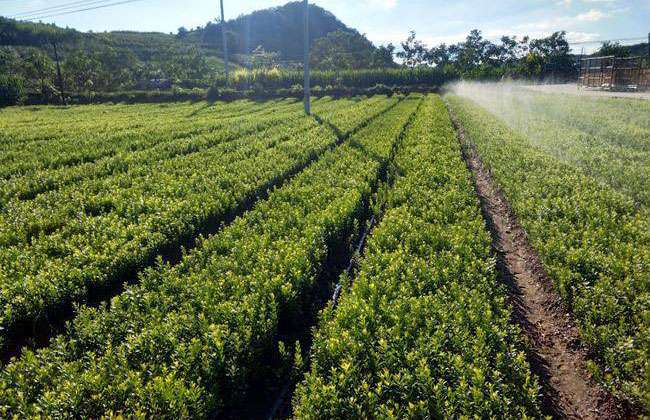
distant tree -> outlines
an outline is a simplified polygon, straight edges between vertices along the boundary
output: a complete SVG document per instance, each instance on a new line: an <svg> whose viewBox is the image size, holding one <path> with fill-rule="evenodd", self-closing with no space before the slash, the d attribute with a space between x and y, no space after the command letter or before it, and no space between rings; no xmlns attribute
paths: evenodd
<svg viewBox="0 0 650 420"><path fill-rule="evenodd" d="M177 34L177 38L181 39L186 38L189 32L185 27L181 26L182 27L178 28Z"/></svg>
<svg viewBox="0 0 650 420"><path fill-rule="evenodd" d="M95 85L100 86L99 80L102 72L102 67L101 63L91 55L87 54L81 50L77 50L70 54L65 61L63 65L63 71L66 76L65 81L65 87L71 89L75 92L91 93L96 90Z"/></svg>
<svg viewBox="0 0 650 420"><path fill-rule="evenodd" d="M23 66L22 68L25 79L34 83L37 90L44 96L48 96L54 90L53 86L56 74L55 69L55 64L51 58L41 50L34 48L29 48L23 59Z"/></svg>
<svg viewBox="0 0 650 420"><path fill-rule="evenodd" d="M427 53L426 57L429 64L437 66L442 67L449 64L452 60L452 52L445 43L444 43L436 47L431 48Z"/></svg>
<svg viewBox="0 0 650 420"><path fill-rule="evenodd" d="M24 96L24 87L22 78L12 75L0 74L0 107L15 105L21 103Z"/></svg>
<svg viewBox="0 0 650 420"><path fill-rule="evenodd" d="M329 70L340 69L350 69L371 68L373 63L375 47L366 37L356 32L350 32L341 30L337 30L328 34L324 37L316 40L311 47L311 56L310 61L312 66L317 69Z"/></svg>
<svg viewBox="0 0 650 420"><path fill-rule="evenodd" d="M522 58L518 64L517 68L516 75L529 79L537 79L542 75L542 71L544 63L544 58L537 53L529 53L524 57Z"/></svg>
<svg viewBox="0 0 650 420"><path fill-rule="evenodd" d="M566 37L566 31L558 31L547 37L530 41L529 48L530 53L539 55L543 61L541 73L543 77L562 78L572 76L576 73L576 63L570 53L570 47Z"/></svg>
<svg viewBox="0 0 650 420"><path fill-rule="evenodd" d="M165 78L177 80L200 79L205 76L208 72L209 67L205 56L197 47L189 47L191 48L163 50L156 53L152 59L152 64L155 64L154 69L159 71L150 74L150 78Z"/></svg>
<svg viewBox="0 0 650 420"><path fill-rule="evenodd" d="M132 51L111 46L105 46L94 51L93 57L102 65L98 67L98 73L95 80L95 90L125 89L134 84L137 80L136 75L139 67L137 58Z"/></svg>
<svg viewBox="0 0 650 420"><path fill-rule="evenodd" d="M539 53L541 56L546 57L566 55L570 53L570 47L568 42L566 39L566 31L558 31L547 37L530 41L530 51L534 53Z"/></svg>
<svg viewBox="0 0 650 420"><path fill-rule="evenodd" d="M198 31L200 34L201 41L206 44L213 45L217 45L220 41L221 37L220 26L216 23L211 21L206 23L205 27Z"/></svg>
<svg viewBox="0 0 650 420"><path fill-rule="evenodd" d="M371 64L371 68L390 68L396 66L394 58L396 47L390 42L387 46L381 45L374 51Z"/></svg>
<svg viewBox="0 0 650 420"><path fill-rule="evenodd" d="M20 56L14 48L6 46L2 46L0 49L0 74L14 74L18 73L22 65L22 61Z"/></svg>
<svg viewBox="0 0 650 420"><path fill-rule="evenodd" d="M602 45L600 49L596 51L595 55L600 56L605 56L628 57L631 55L631 51L629 47L623 46L618 42L605 41Z"/></svg>
<svg viewBox="0 0 650 420"><path fill-rule="evenodd" d="M575 75L575 63L570 53L570 49L565 32L557 32L545 38L531 40L528 36L522 38L503 36L497 44L484 38L479 30L473 29L464 41L456 44L441 44L428 50L421 41L417 40L415 32L411 32L408 39L402 43L403 51L397 54L407 66L413 67L425 64L439 67L467 78L483 78L492 79L504 77L527 77L531 78L548 77L567 78Z"/></svg>
<svg viewBox="0 0 650 420"><path fill-rule="evenodd" d="M457 60L460 67L467 71L469 71L485 63L486 63L493 45L482 37L481 31L474 28L466 38L464 43L459 44L457 54Z"/></svg>
<svg viewBox="0 0 650 420"><path fill-rule="evenodd" d="M405 66L411 67L415 67L423 65L427 63L428 51L425 45L420 41L416 39L416 31L410 31L407 40L401 43L402 51L398 52L397 56L402 59Z"/></svg>

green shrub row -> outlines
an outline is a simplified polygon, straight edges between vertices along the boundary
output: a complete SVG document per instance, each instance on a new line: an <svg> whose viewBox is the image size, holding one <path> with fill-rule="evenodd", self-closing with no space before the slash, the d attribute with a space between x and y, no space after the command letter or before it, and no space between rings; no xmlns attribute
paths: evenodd
<svg viewBox="0 0 650 420"><path fill-rule="evenodd" d="M286 106L278 104L277 108L256 112L251 111L251 115L219 118L205 126L198 122L196 127L191 132L164 124L166 131L159 127L150 126L145 130L123 134L119 140L113 137L101 146L93 147L101 136L88 138L88 144L82 146L78 143L77 156L81 157L80 162L70 164L71 154L67 155L60 150L72 148L73 144L67 140L45 142L37 145L28 152L23 148L17 148L16 154L26 153L25 158L17 162L21 172L31 165L30 171L21 176L15 175L6 180L0 180L0 208L6 205L9 200L33 198L45 192L59 189L67 185L75 184L72 189L78 188L78 183L88 179L95 181L134 169L143 169L162 161L214 149L216 147L228 147L227 143L236 141L241 143L243 137L263 134L267 136L275 136L283 134L283 123L290 121L300 121L300 125L296 126L292 132L305 127L311 120L302 116L302 109L296 103ZM347 101L319 101L314 108L319 112L330 113L336 109L351 109ZM52 168L34 169L48 163L41 153L49 154L49 164L53 163L58 156L62 160L67 160L68 166L59 166L60 161ZM367 102L368 107L376 101L386 100L380 97ZM10 165L5 165L7 171Z"/></svg>
<svg viewBox="0 0 650 420"><path fill-rule="evenodd" d="M5 153L0 158L0 178L8 179L17 176L32 174L37 171L57 169L87 163L92 163L100 159L113 156L120 153L126 153L149 149L154 146L172 140L182 140L195 135L218 133L225 130L254 131L257 125L270 124L277 124L276 113L298 112L300 108L297 104L287 101L287 103L276 103L275 106L255 107L248 106L248 111L253 115L241 114L244 110L235 111L231 113L225 109L222 116L215 107L213 112L207 111L191 117L184 116L180 110L173 112L162 110L160 114L153 117L148 113L139 114L134 111L131 116L121 114L118 118L98 112L83 121L68 123L66 117L55 114L46 115L39 119L42 123L35 127L33 123L27 126L11 126L3 130L6 140L3 145ZM61 121L60 126L53 126L48 123L55 119L54 115L58 116Z"/></svg>
<svg viewBox="0 0 650 420"><path fill-rule="evenodd" d="M411 86L395 85L389 86L382 84L378 84L370 87L338 86L324 86L317 85L311 87L310 92L312 98L320 98L328 96L336 98L351 97L363 95L394 95L399 94L408 95L412 93L428 93L438 91L439 85L415 85ZM305 96L302 84L297 84L289 88L282 88L274 90L269 90L264 88L259 85L254 89L237 90L232 88L226 88L218 86L212 86L208 91L206 97L209 102L220 100L223 101L229 101L245 99L255 99L288 98L301 99Z"/></svg>
<svg viewBox="0 0 650 420"><path fill-rule="evenodd" d="M162 265L145 273L139 285L128 287L124 293L112 300L110 308L81 309L65 337L56 338L50 346L37 352L25 351L22 356L5 367L0 375L0 416L82 418L121 414L128 416L179 418L198 418L219 415L223 410L244 400L250 379L262 368L267 353L278 347L278 320L300 316L300 302L306 291L314 285L328 253L341 244L365 211L365 205L396 140L420 101L405 100L356 133L344 144L329 152L232 224L205 241L176 266Z"/></svg>
<svg viewBox="0 0 650 420"><path fill-rule="evenodd" d="M137 90L132 90L112 92L91 92L84 94L75 93L65 97L65 105L78 105L104 103L148 104L187 101L197 102L205 100L207 88L193 88L189 89L181 88L174 88L170 90L149 90L145 91ZM44 96L40 94L32 94L25 97L25 103L30 105L61 104L61 98L56 96Z"/></svg>
<svg viewBox="0 0 650 420"><path fill-rule="evenodd" d="M487 111L467 100L451 96L448 100L482 159L491 171L540 256L547 273L578 322L582 340L589 349L594 362L590 367L598 379L614 393L650 408L650 371L648 367L650 352L650 218L646 208L639 209L630 198L594 180L581 169L562 162L531 144L529 139L512 130Z"/></svg>
<svg viewBox="0 0 650 420"><path fill-rule="evenodd" d="M109 288L152 262L155 257L187 240L208 225L217 225L254 200L256 196L300 169L338 141L329 128L297 112L285 114L285 121L276 121L277 127L269 132L263 131L200 151L133 167L124 172L102 178L92 179L55 191L40 195L36 199L9 203L0 214L0 298L2 338L25 323L30 326L53 315L73 302L83 302L95 288ZM343 126L357 126L397 101L384 99L368 103L360 102L352 107L333 108L329 117Z"/></svg>
<svg viewBox="0 0 650 420"><path fill-rule="evenodd" d="M325 91L329 87L341 87L370 88L377 85L394 86L416 86L420 85L434 87L438 87L458 77L455 73L440 69L422 66L417 68L373 69L318 71L310 71L311 86L321 86ZM285 70L277 69L240 70L231 74L230 82L228 86L237 90L271 91L281 89L290 89L297 85L302 86L304 79L304 74L302 70ZM218 89L226 86L225 75L218 75L215 85Z"/></svg>
<svg viewBox="0 0 650 420"><path fill-rule="evenodd" d="M642 206L650 207L650 126L647 122L650 108L641 101L632 99L608 98L563 97L558 95L530 92L524 89L510 90L488 85L475 88L470 98L488 110L506 121L510 127L524 135L537 147L571 165L580 167L596 179L607 184L631 197Z"/></svg>
<svg viewBox="0 0 650 420"><path fill-rule="evenodd" d="M2 110L3 117L0 121L0 143L4 145L13 145L17 147L24 143L41 140L54 140L75 138L80 140L89 136L88 130L93 130L94 134L111 133L115 135L117 130L144 128L150 125L169 125L171 117L175 117L175 124L183 124L192 119L202 123L204 114L211 119L243 115L276 107L284 103L297 102L291 98L285 101L272 101L256 102L244 100L227 103L216 103L209 107L204 103L179 102L171 104L140 104L136 105L118 104L106 104L87 106L33 106L15 107ZM79 130L72 133L70 129Z"/></svg>
<svg viewBox="0 0 650 420"><path fill-rule="evenodd" d="M354 283L344 290L338 308L325 308L313 342L311 370L294 395L294 413L297 418L516 418L541 416L537 401L538 388L525 358L518 329L512 326L503 288L497 284L494 261L490 254L490 237L486 230L470 175L463 162L455 133L441 99L428 100L406 135L395 159L393 188L387 192L386 214L371 236Z"/></svg>

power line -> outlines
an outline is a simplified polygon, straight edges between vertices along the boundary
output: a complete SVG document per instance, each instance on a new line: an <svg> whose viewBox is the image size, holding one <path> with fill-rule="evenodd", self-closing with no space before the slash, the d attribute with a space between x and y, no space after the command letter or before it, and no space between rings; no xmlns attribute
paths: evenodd
<svg viewBox="0 0 650 420"><path fill-rule="evenodd" d="M604 40L582 41L575 41L577 42L568 41L570 45L571 44L577 45L584 44L593 44L609 42L624 42L641 41L645 41L647 37L643 36L645 37L630 38L612 39Z"/></svg>
<svg viewBox="0 0 650 420"><path fill-rule="evenodd" d="M24 18L21 18L21 20L35 20L47 18L56 17L77 13L87 11L105 8L120 5L143 1L145 0L124 0L117 2L90 7L66 11L58 13L41 15L37 16L32 16Z"/></svg>
<svg viewBox="0 0 650 420"><path fill-rule="evenodd" d="M34 16L39 14L66 11L65 9L74 9L87 6L98 3L104 3L115 0L78 0L73 2L61 4L40 9L32 10L28 12L17 13L7 17L14 19L19 18L23 16Z"/></svg>

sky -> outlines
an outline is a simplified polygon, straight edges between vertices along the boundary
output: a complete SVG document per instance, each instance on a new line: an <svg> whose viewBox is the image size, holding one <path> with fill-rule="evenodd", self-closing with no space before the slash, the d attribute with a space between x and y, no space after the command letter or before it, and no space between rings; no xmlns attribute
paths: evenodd
<svg viewBox="0 0 650 420"><path fill-rule="evenodd" d="M650 0L471 0L461 1L425 0L309 0L332 12L347 25L360 31L376 44L398 43L407 37L410 30L415 30L419 38L429 46L462 41L471 29L479 28L487 39L496 40L502 35L529 35L533 37L545 36L557 30L566 30L570 41L579 43L572 45L578 53L584 46L588 52L599 44L579 44L588 41L646 37L650 28ZM133 3L46 19L42 20L84 31L125 30L175 32L182 26L193 28L215 18L219 10L219 0L140 0ZM75 0L0 0L0 15L9 16L73 2ZM224 0L226 19L255 10L284 4L289 0Z"/></svg>

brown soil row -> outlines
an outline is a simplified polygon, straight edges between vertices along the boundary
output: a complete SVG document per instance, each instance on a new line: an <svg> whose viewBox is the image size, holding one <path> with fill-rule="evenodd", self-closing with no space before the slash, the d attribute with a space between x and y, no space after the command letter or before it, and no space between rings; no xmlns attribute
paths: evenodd
<svg viewBox="0 0 650 420"><path fill-rule="evenodd" d="M556 418L587 419L633 418L632 411L616 399L593 379L586 368L587 354L579 340L579 332L570 314L562 304L543 268L539 257L531 245L524 230L517 221L514 213L486 167L482 162L475 149L467 139L463 128L452 116L462 148L464 160L474 176L476 189L487 226L491 233L493 251L497 259L497 267L509 291L509 298L515 321L519 323L529 342L528 358L534 372L539 377L542 390L541 402L544 413Z"/></svg>

